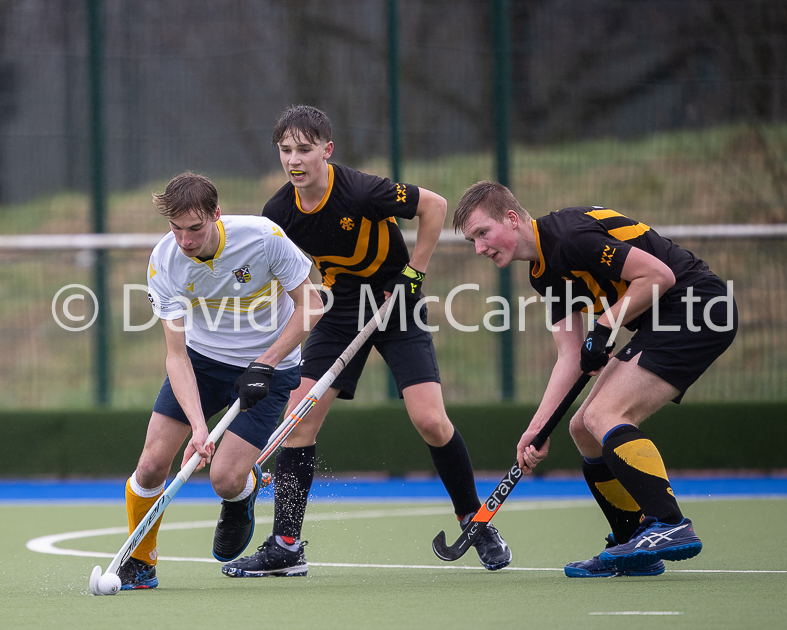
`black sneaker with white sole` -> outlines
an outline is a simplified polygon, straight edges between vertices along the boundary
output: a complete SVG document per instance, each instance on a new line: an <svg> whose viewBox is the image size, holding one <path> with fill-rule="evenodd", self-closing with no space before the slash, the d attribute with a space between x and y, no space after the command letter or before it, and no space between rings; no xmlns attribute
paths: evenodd
<svg viewBox="0 0 787 630"><path fill-rule="evenodd" d="M512 560L512 553L506 542L503 540L498 531L491 523L487 523L485 527L478 536L473 544L478 553L481 564L487 569L491 571L502 569L510 564ZM463 517L459 523L463 531L475 514L471 513Z"/></svg>
<svg viewBox="0 0 787 630"><path fill-rule="evenodd" d="M259 547L256 553L225 564L222 568L222 573L230 577L259 577L274 576L279 577L302 576L307 575L308 568L303 547L308 544L305 540L301 542L297 551L292 551L278 544L274 535L272 533L263 545Z"/></svg>

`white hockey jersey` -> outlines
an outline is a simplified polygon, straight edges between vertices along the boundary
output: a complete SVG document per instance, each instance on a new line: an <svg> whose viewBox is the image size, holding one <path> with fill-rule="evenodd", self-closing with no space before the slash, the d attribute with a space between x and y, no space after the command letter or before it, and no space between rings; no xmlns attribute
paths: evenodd
<svg viewBox="0 0 787 630"><path fill-rule="evenodd" d="M275 223L264 217L243 215L223 215L217 222L221 241L213 259L205 262L189 257L180 250L171 231L154 247L148 267L147 282L150 301L156 316L167 321L183 317L187 345L200 354L230 365L245 367L260 356L276 339L294 312L294 303L287 293L301 284L309 275L311 263ZM296 347L276 368L281 370L297 366L300 361L300 347Z"/></svg>

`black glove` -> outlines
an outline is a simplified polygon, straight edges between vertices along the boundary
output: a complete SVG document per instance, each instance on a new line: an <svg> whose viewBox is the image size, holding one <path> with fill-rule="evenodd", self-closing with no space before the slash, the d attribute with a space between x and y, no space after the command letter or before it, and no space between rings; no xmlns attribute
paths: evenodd
<svg viewBox="0 0 787 630"><path fill-rule="evenodd" d="M239 394L240 405L241 411L245 411L264 399L270 392L270 382L271 378L274 373L274 368L266 364L252 362L238 378L235 383L234 387L234 391Z"/></svg>
<svg viewBox="0 0 787 630"><path fill-rule="evenodd" d="M596 322L593 330L589 332L586 339L582 345L580 359L580 366L583 373L588 373L596 371L607 365L614 345L607 346L610 337L612 333L611 329Z"/></svg>
<svg viewBox="0 0 787 630"><path fill-rule="evenodd" d="M421 287L426 274L418 271L407 264L399 274L389 279L385 285L384 290L393 294L395 287L400 284L404 286L404 296L406 305L413 306L420 299L421 293Z"/></svg>

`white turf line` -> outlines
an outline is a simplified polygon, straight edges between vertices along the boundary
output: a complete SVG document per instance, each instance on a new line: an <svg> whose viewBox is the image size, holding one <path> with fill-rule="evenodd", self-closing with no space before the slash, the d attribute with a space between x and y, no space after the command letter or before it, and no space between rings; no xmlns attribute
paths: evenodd
<svg viewBox="0 0 787 630"><path fill-rule="evenodd" d="M113 558L115 554L110 553L69 549L54 546L63 541L102 536L127 534L128 528L124 526L47 535L29 540L26 544L27 549L38 553L93 558ZM307 521L335 521L357 519L367 519L452 514L451 509L444 507L423 507L408 509L382 509L347 512L319 513L307 516ZM421 565L308 562L313 567L448 570L487 570L483 567L448 564ZM507 511L518 511L578 507L593 504L591 500L570 501L560 500L558 501L516 502L508 504ZM162 523L160 530L166 531L211 528L215 528L215 520L172 523ZM787 574L787 570L685 570L677 569L670 572L683 573L731 573L760 574ZM181 562L219 563L213 558L191 557L159 556L158 560ZM554 571L563 572L563 568L523 567L508 566L505 571ZM269 524L273 521L272 517L262 517L254 520L258 524ZM607 614L680 614L678 613L646 613L627 612L625 613L589 613L598 615Z"/></svg>
<svg viewBox="0 0 787 630"><path fill-rule="evenodd" d="M638 615L682 615L683 613L672 610L622 610L617 612L589 613L588 615Z"/></svg>

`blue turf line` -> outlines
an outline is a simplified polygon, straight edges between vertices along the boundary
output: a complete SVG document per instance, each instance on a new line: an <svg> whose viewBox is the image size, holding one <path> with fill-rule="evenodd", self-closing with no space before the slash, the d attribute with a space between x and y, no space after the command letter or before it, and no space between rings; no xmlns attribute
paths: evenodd
<svg viewBox="0 0 787 630"><path fill-rule="evenodd" d="M359 478L316 479L310 495L312 500L336 501L341 500L430 500L447 501L447 494L438 479L416 480L397 478L378 480ZM37 502L124 501L125 479L99 480L20 480L0 480L0 503ZM734 496L771 497L787 497L787 476L757 477L676 477L671 480L676 494L680 498L699 497L709 498ZM582 478L562 479L523 479L514 490L511 500L574 499L581 498L592 499L587 486ZM180 500L216 500L207 478L194 478L183 486L176 497ZM499 478L477 479L478 493L483 501L494 490ZM272 495L272 488L263 490L263 495Z"/></svg>

